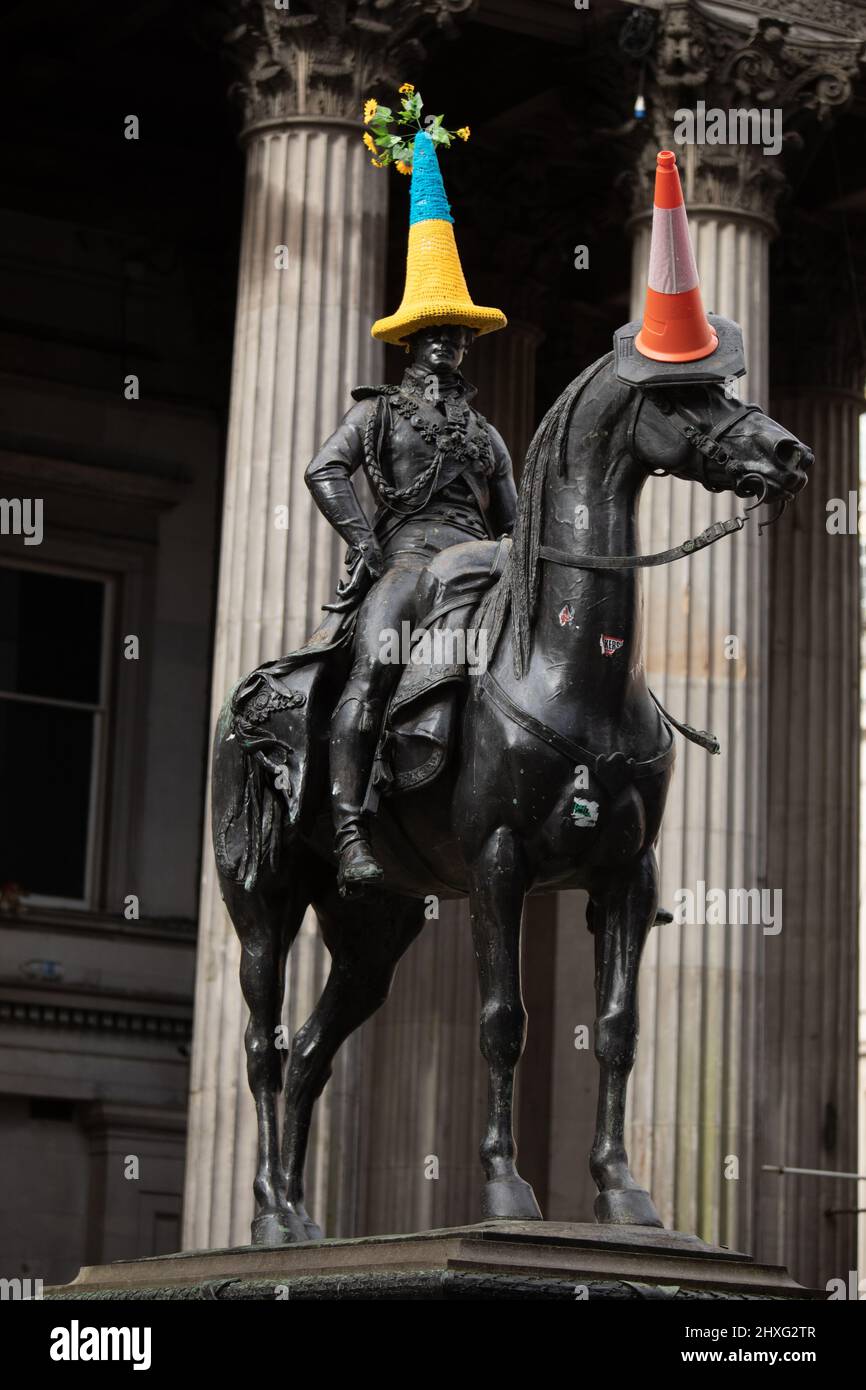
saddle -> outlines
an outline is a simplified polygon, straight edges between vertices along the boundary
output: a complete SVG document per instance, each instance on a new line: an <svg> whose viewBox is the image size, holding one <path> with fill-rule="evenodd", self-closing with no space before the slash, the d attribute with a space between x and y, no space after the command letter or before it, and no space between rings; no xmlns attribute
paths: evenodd
<svg viewBox="0 0 866 1390"><path fill-rule="evenodd" d="M242 762L228 780L232 791L214 835L216 858L223 874L252 888L264 863L275 866L285 834L308 832L312 828L328 783L328 736L330 717L351 667L354 611L331 611L304 647L257 668L234 688L220 718L214 750L214 775L225 756ZM483 663L484 634L472 635L471 616L482 594L499 578L511 545L506 539L465 542L441 551L419 577L419 615L409 661L387 709L364 809L374 811L383 795L396 796L428 785L447 765L462 686Z"/></svg>
<svg viewBox="0 0 866 1390"><path fill-rule="evenodd" d="M394 796L425 787L441 774L449 759L462 690L467 680L483 673L486 665L486 632L473 627L473 616L482 595L500 578L511 547L510 539L474 541L454 545L440 552L420 574L416 593L418 614L409 659L386 712L364 810L375 813L382 795Z"/></svg>

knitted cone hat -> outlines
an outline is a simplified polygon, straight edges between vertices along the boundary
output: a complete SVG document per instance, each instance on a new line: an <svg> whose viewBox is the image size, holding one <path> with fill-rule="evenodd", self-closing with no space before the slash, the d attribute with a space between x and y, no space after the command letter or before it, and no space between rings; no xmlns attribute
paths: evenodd
<svg viewBox="0 0 866 1390"><path fill-rule="evenodd" d="M371 332L374 338L401 346L410 335L426 327L446 324L463 325L480 335L506 327L506 317L499 309L474 305L467 287L456 244L450 207L446 196L434 143L424 131L415 136L411 183L409 233L405 288L401 304L396 313L373 324Z"/></svg>

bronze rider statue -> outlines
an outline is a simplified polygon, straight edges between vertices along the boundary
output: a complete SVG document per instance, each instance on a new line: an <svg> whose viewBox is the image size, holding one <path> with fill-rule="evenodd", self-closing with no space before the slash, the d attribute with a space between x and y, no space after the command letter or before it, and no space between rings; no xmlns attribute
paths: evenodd
<svg viewBox="0 0 866 1390"><path fill-rule="evenodd" d="M466 288L433 141L423 132L415 136L406 287L398 313L373 325L373 337L405 346L412 359L399 386L358 387L352 394L357 402L306 469L306 481L320 510L349 546L350 587L361 591L374 581L357 609L352 669L330 724L330 773L340 891L345 894L372 886L384 876L372 853L363 808L385 706L403 668L392 660L387 634L415 621L415 592L419 572L438 551L464 541L510 534L515 519L516 493L509 453L499 433L470 405L475 392L459 371L468 347L476 335L506 326L501 311L474 305ZM370 523L354 491L351 475L363 468L378 507Z"/></svg>

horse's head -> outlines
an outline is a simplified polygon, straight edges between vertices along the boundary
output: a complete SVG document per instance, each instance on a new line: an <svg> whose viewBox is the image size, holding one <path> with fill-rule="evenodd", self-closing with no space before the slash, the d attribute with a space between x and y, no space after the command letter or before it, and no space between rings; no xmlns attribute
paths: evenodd
<svg viewBox="0 0 866 1390"><path fill-rule="evenodd" d="M814 457L811 450L790 432L754 405L746 405L727 395L721 383L694 383L640 388L633 428L633 454L652 473L668 473L683 479L698 481L710 491L732 491L741 497L754 496L760 501L779 500L786 505L805 485Z"/></svg>

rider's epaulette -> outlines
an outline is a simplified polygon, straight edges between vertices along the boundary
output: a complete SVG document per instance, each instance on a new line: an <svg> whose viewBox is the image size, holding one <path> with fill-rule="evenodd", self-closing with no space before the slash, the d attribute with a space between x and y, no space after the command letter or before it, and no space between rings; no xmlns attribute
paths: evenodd
<svg viewBox="0 0 866 1390"><path fill-rule="evenodd" d="M375 386L359 386L352 389L350 394L355 401L360 401L374 397L391 394L400 389L392 385L384 384Z"/></svg>

